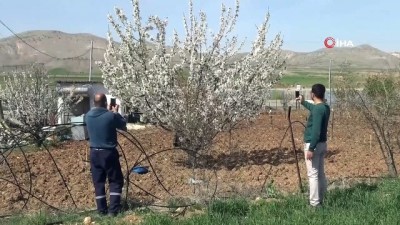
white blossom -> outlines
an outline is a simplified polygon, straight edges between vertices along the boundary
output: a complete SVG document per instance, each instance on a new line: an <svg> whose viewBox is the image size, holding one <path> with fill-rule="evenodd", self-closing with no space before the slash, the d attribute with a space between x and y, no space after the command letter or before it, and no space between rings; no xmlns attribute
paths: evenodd
<svg viewBox="0 0 400 225"><path fill-rule="evenodd" d="M185 36L182 38L174 31L172 45L168 46L166 42L166 32L167 22L155 16L150 16L146 22L142 22L138 0L133 0L133 21L129 22L122 10L116 9L117 17L109 16L109 22L122 42L116 44L110 34L108 48L105 54L105 62L100 64L105 85L110 90L111 94L119 97L132 107L137 107L147 115L152 120L164 128L175 132L180 138L182 148L197 151L205 149L211 144L215 136L220 132L229 128L228 124L234 124L241 120L255 117L262 111L265 105L271 86L281 79L283 63L280 52L282 43L281 35L276 35L268 45L267 38L269 15L268 13L258 29L257 37L252 44L251 51L245 54L241 52L244 42L240 43L233 33L239 14L239 0L233 10L222 5L219 28L216 33L209 33L206 13L200 12L199 17L194 16L192 0L190 3L189 17L183 17Z"/></svg>
<svg viewBox="0 0 400 225"><path fill-rule="evenodd" d="M5 122L11 126L1 127L0 138L0 144L4 145L9 145L13 135L15 140L18 135L27 134L38 144L42 143L45 133L42 128L49 125L55 125L57 122L57 117L58 113L68 109L73 100L71 92L69 96L60 96L64 99L65 103L59 107L58 102L59 94L56 87L51 81L49 76L39 67L33 66L29 71L13 72L4 76L5 82L0 87L0 97L3 101L5 107L9 112Z"/></svg>

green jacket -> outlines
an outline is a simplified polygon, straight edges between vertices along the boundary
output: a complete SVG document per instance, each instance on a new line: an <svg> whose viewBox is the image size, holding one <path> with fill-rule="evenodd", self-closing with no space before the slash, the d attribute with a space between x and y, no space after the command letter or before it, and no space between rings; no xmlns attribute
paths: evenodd
<svg viewBox="0 0 400 225"><path fill-rule="evenodd" d="M330 109L329 105L325 103L313 104L306 101L303 101L301 104L310 111L310 114L307 123L304 135L304 143L310 143L309 150L313 152L319 142L327 142L327 135L328 123L330 115Z"/></svg>

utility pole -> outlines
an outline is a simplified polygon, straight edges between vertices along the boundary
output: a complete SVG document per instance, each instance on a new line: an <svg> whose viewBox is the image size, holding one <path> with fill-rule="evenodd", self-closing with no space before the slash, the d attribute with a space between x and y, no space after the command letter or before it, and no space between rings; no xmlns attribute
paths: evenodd
<svg viewBox="0 0 400 225"><path fill-rule="evenodd" d="M89 82L91 81L92 71L92 61L93 47L93 42L91 39L90 57L89 55L89 59L90 63L89 72Z"/></svg>
<svg viewBox="0 0 400 225"><path fill-rule="evenodd" d="M2 100L0 98L0 121L4 120L4 116L2 104Z"/></svg>
<svg viewBox="0 0 400 225"><path fill-rule="evenodd" d="M332 78L331 80L331 69L332 59L330 59L329 68L329 94L330 92L329 97L329 104L331 111L332 116L331 123L331 132L332 132L330 136L331 139L333 139L333 134L334 118L334 114L332 104L332 97L331 82Z"/></svg>
<svg viewBox="0 0 400 225"><path fill-rule="evenodd" d="M329 68L329 104L331 107L332 103L332 98L331 83L331 69L332 59L330 59Z"/></svg>

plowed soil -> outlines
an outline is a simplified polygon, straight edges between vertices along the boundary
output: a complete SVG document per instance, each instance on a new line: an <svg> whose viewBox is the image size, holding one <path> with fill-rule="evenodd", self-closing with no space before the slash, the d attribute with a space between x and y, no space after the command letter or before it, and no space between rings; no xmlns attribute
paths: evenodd
<svg viewBox="0 0 400 225"><path fill-rule="evenodd" d="M262 115L254 121L244 123L232 132L219 135L210 151L198 160L199 166L194 170L188 165L186 154L181 150L172 150L159 153L140 163L140 165L150 166L150 173L143 175L129 174L130 184L127 198L132 202L156 202L164 205L170 198L187 197L194 199L208 199L213 195L221 197L232 195L259 196L266 193L265 187L270 184L278 190L288 193L296 191L298 187L296 164L289 132L285 135L288 123L284 114ZM11 166L12 172L4 161L0 169L0 215L20 211L27 200L27 204L24 210L37 210L51 208L47 204L57 208L68 209L78 208L87 209L95 207L94 200L94 191L90 176L90 168L87 161L88 145L87 141L70 141L50 148L51 156L46 150L26 151L29 168L21 151L16 149L7 157L7 163ZM348 177L381 176L387 173L387 168L372 132L367 125L356 118L335 115L333 130L329 130L329 152L326 158L326 171L329 181ZM145 129L131 132L140 142L148 155L164 150L172 148L172 134L155 127L150 127ZM145 159L144 155L125 137L120 136L119 140L122 148L120 160L124 173L134 165L138 158ZM307 181L302 144L303 127L296 123L293 128L302 181ZM306 115L304 111L293 112L292 119L306 122ZM70 195L63 181L63 177L71 193ZM200 184L191 184L191 180ZM27 191L32 193L34 197L28 194ZM23 189L17 188L16 183ZM196 194L192 193L196 187Z"/></svg>

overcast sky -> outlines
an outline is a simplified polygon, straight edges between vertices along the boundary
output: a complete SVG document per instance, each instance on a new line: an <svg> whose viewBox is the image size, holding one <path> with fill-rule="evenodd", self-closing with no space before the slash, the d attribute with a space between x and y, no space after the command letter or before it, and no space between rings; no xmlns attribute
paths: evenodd
<svg viewBox="0 0 400 225"><path fill-rule="evenodd" d="M247 43L254 39L256 32L256 26L263 21L265 13L269 10L271 15L270 26L270 35L281 33L285 39L283 48L296 51L312 51L324 47L323 43L325 38L329 36L342 40L351 41L354 45L369 44L385 51L400 51L400 11L400 1L396 0L355 0L351 1L341 0L241 0L241 10L239 20L235 32L242 39L247 38ZM15 31L20 32L31 30L58 30L70 33L91 33L105 38L107 30L107 13L114 13L114 5L122 8L129 13L132 9L130 0L0 0L0 19ZM141 0L142 16L157 15L163 18L168 18L169 23L168 30L169 34L174 28L181 34L183 30L182 15L188 11L188 0ZM207 13L209 26L215 29L218 25L219 20L220 8L222 2L229 6L234 6L234 0L194 0L196 10L200 9ZM12 34L0 25L0 37L6 37Z"/></svg>

